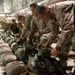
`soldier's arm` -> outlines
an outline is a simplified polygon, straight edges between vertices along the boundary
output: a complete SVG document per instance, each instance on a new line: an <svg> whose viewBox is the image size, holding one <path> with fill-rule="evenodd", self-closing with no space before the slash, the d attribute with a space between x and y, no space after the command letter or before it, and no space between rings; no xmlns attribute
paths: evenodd
<svg viewBox="0 0 75 75"><path fill-rule="evenodd" d="M30 27L30 29L28 37L29 39L33 39L31 38L33 37L36 30L36 25L34 19L32 19Z"/></svg>
<svg viewBox="0 0 75 75"><path fill-rule="evenodd" d="M63 25L63 35L60 39L56 47L57 50L60 51L62 51L60 50L65 48L63 47L70 45L71 39L73 35L74 29L74 19L73 8L70 8L72 9L65 12L67 13L63 12L65 13L62 13L64 17L61 22L62 25L63 23L62 27ZM68 8L67 6L66 10Z"/></svg>
<svg viewBox="0 0 75 75"><path fill-rule="evenodd" d="M26 16L26 17L24 26L23 31L21 36L24 37L24 36L28 35L28 34L30 30L31 21L33 16L33 14L29 15Z"/></svg>
<svg viewBox="0 0 75 75"><path fill-rule="evenodd" d="M38 32L42 35L43 34L49 33L51 31L47 25L47 24L44 20L43 23L43 29Z"/></svg>
<svg viewBox="0 0 75 75"><path fill-rule="evenodd" d="M25 20L25 25L24 25L21 37L27 36L25 35L28 33L30 26L30 22L26 21Z"/></svg>
<svg viewBox="0 0 75 75"><path fill-rule="evenodd" d="M49 45L52 44L52 43L55 39L57 36L59 32L59 26L57 25L51 25L53 26L51 31L47 42Z"/></svg>
<svg viewBox="0 0 75 75"><path fill-rule="evenodd" d="M38 33L43 34L45 34L50 32L50 29L47 27L46 27Z"/></svg>

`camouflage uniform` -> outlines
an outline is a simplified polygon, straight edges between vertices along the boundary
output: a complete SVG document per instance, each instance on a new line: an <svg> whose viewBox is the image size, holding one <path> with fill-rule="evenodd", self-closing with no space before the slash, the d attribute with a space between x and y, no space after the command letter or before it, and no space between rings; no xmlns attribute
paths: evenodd
<svg viewBox="0 0 75 75"><path fill-rule="evenodd" d="M32 20L31 23L31 29L28 37L31 41L32 38L34 38L34 34L38 32L39 34L40 32L40 35L50 32L50 30L46 25L44 21L38 18L34 15Z"/></svg>
<svg viewBox="0 0 75 75"><path fill-rule="evenodd" d="M56 20L57 25L61 27L61 36L57 44L56 49L61 52L59 53L62 54L64 57L68 55L70 48L71 43L71 39L74 33L74 14L73 9L74 11L73 6L75 5L71 4L68 4L70 5L60 6L61 7L56 6L52 8L52 12L53 12L57 20L57 22Z"/></svg>
<svg viewBox="0 0 75 75"><path fill-rule="evenodd" d="M20 32L20 28L19 28L17 23L13 24L13 22L10 27L10 29L13 33L14 34L18 34Z"/></svg>
<svg viewBox="0 0 75 75"><path fill-rule="evenodd" d="M22 37L27 36L30 30L31 21L33 16L33 14L29 14L31 15L26 15L25 18L25 23L23 27L23 30L21 35Z"/></svg>
<svg viewBox="0 0 75 75"><path fill-rule="evenodd" d="M51 32L45 35L43 35L43 37L40 37L46 39L44 37L46 37L48 45L51 45L58 35L59 31L59 27L56 23L55 18L54 20L54 16L52 16L52 19L49 19L46 24L50 31Z"/></svg>

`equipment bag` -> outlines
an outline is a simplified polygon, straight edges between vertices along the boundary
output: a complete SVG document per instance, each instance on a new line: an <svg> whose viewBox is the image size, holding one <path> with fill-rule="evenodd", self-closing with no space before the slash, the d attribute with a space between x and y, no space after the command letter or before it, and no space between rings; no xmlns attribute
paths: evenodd
<svg viewBox="0 0 75 75"><path fill-rule="evenodd" d="M0 43L0 48L3 47L8 47L10 46L6 43L2 43L1 45Z"/></svg>
<svg viewBox="0 0 75 75"><path fill-rule="evenodd" d="M3 53L8 52L12 52L10 48L1 48L0 51L0 57Z"/></svg>
<svg viewBox="0 0 75 75"><path fill-rule="evenodd" d="M24 54L25 50L24 52L23 48L17 48L17 51L16 49L15 54L19 60L24 61L25 59L25 55L24 57L25 52Z"/></svg>
<svg viewBox="0 0 75 75"><path fill-rule="evenodd" d="M34 54L36 54L38 51L33 47L29 44L26 44L24 48L20 47L19 46L15 52L15 56L16 54L17 58L20 58L18 59L24 62L26 62L28 60L29 56L29 55Z"/></svg>
<svg viewBox="0 0 75 75"><path fill-rule="evenodd" d="M52 48L46 48L41 45L38 45L37 49L41 54L46 55L44 56L50 55L50 50L51 52Z"/></svg>
<svg viewBox="0 0 75 75"><path fill-rule="evenodd" d="M14 39L11 39L8 43L11 47L12 42L13 43L17 41Z"/></svg>
<svg viewBox="0 0 75 75"><path fill-rule="evenodd" d="M4 40L11 35L8 35L10 34L4 33L4 35L2 37L3 41Z"/></svg>
<svg viewBox="0 0 75 75"><path fill-rule="evenodd" d="M7 75L19 75L25 72L26 71L25 66L25 64L21 61L13 61L15 62L8 63L5 68L6 72Z"/></svg>
<svg viewBox="0 0 75 75"><path fill-rule="evenodd" d="M11 52L5 52L5 53L1 55L1 60L3 65L5 66L7 63L12 62L17 60L16 56L12 54L14 53Z"/></svg>
<svg viewBox="0 0 75 75"><path fill-rule="evenodd" d="M20 75L38 75L40 74L36 74L31 72L25 72Z"/></svg>
<svg viewBox="0 0 75 75"><path fill-rule="evenodd" d="M9 37L7 37L5 40L6 44L7 43L12 39Z"/></svg>
<svg viewBox="0 0 75 75"><path fill-rule="evenodd" d="M4 43L4 41L2 40L0 40L0 44Z"/></svg>
<svg viewBox="0 0 75 75"><path fill-rule="evenodd" d="M22 48L21 45L17 45L17 43L12 43L11 45L11 49L14 54L15 52L18 48Z"/></svg>
<svg viewBox="0 0 75 75"><path fill-rule="evenodd" d="M14 52L17 46L17 43L12 43L10 47L12 51L13 52Z"/></svg>

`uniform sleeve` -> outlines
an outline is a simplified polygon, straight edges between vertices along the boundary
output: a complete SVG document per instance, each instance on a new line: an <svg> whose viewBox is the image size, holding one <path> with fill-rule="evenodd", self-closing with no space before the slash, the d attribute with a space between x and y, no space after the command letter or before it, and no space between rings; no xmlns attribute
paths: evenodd
<svg viewBox="0 0 75 75"><path fill-rule="evenodd" d="M66 47L70 48L68 47L70 47L71 39L73 35L74 31L74 17L73 6L69 5L70 6L67 6L65 10L66 10L66 11L62 13L62 18L63 18L61 22L62 28L62 37L60 37L59 41L56 47L56 48L58 51L62 51L65 50ZM67 49L66 48L66 50L67 50ZM68 50L69 50L69 49L68 48Z"/></svg>
<svg viewBox="0 0 75 75"><path fill-rule="evenodd" d="M55 39L57 36L59 32L59 26L55 24L52 24L51 31L47 42L49 45L52 44L52 43Z"/></svg>
<svg viewBox="0 0 75 75"><path fill-rule="evenodd" d="M38 33L42 34L40 35L45 34L50 32L50 29L46 26L46 27Z"/></svg>
<svg viewBox="0 0 75 75"><path fill-rule="evenodd" d="M25 23L23 29L21 37L22 35L22 37L28 35L29 31L30 31L30 27L32 18L33 15L27 15L26 20L25 18Z"/></svg>
<svg viewBox="0 0 75 75"><path fill-rule="evenodd" d="M36 30L36 26L35 21L36 20L32 19L30 27L30 31L28 37L29 39L33 39L31 38L33 37Z"/></svg>
<svg viewBox="0 0 75 75"><path fill-rule="evenodd" d="M47 27L48 25L48 27L51 31L49 35L49 37L47 42L50 46L51 45L58 35L59 31L60 24L56 17L57 17L56 12L57 14L57 7L55 6L51 7L50 9L52 13L52 18L54 19L49 20Z"/></svg>
<svg viewBox="0 0 75 75"><path fill-rule="evenodd" d="M50 30L47 25L45 21L43 21L43 27L42 25L43 28L38 32L42 35L43 34L45 34L50 32Z"/></svg>

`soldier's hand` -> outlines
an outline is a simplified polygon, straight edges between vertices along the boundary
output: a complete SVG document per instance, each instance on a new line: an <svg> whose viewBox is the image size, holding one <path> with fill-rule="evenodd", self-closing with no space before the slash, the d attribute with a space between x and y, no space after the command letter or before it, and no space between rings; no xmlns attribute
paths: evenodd
<svg viewBox="0 0 75 75"><path fill-rule="evenodd" d="M48 44L47 42L42 46L46 48Z"/></svg>
<svg viewBox="0 0 75 75"><path fill-rule="evenodd" d="M51 50L50 54L53 56L57 57L59 53L60 52L55 49L57 48L55 48Z"/></svg>
<svg viewBox="0 0 75 75"><path fill-rule="evenodd" d="M35 37L40 37L40 35L41 34L37 33L36 32Z"/></svg>

